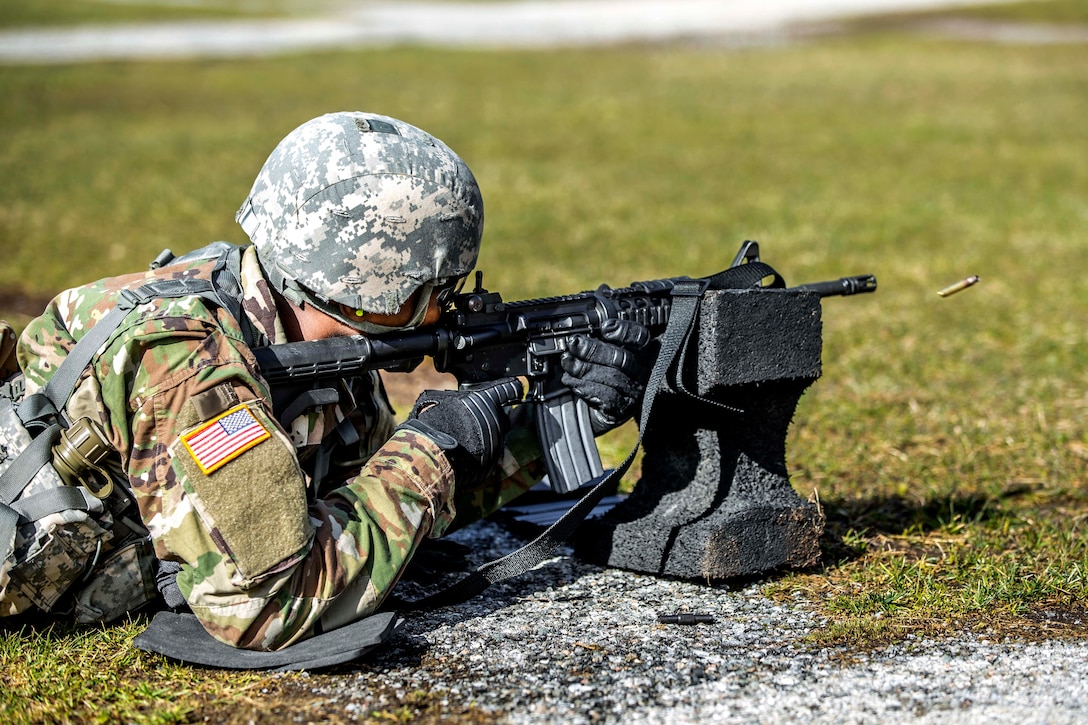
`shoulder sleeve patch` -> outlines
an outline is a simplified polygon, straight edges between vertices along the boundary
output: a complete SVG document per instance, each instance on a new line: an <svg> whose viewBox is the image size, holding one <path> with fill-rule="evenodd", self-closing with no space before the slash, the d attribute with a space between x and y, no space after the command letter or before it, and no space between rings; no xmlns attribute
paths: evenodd
<svg viewBox="0 0 1088 725"><path fill-rule="evenodd" d="M271 437L270 431L255 417L246 404L239 404L181 436L182 443L202 473L208 475L232 460Z"/></svg>
<svg viewBox="0 0 1088 725"><path fill-rule="evenodd" d="M232 585L244 590L271 572L280 571L305 557L315 530L309 516L306 482L293 448L260 403L252 402L229 409L214 420L199 423L182 433L169 448L171 463L188 506L176 505L162 534L165 547L191 563L211 551L230 560ZM194 412L191 401L186 401L180 419L191 419ZM214 472L204 472L214 466Z"/></svg>

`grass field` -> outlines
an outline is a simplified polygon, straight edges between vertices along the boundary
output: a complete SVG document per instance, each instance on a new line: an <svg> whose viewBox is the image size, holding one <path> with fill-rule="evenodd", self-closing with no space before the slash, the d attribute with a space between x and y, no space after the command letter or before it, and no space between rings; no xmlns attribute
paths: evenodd
<svg viewBox="0 0 1088 725"><path fill-rule="evenodd" d="M758 239L764 256L792 284L869 271L881 280L876 295L824 302L824 375L803 398L790 434L788 453L796 489L818 497L828 517L824 567L768 581L770 595L800 594L827 613L831 623L813 643L870 646L911 633L942 634L977 628L1012 637L1082 636L1088 583L1088 547L1082 535L1088 510L1088 295L1083 277L1088 261L1088 48L955 42L885 31L794 46L737 50L705 46L493 53L403 49L244 61L0 68L0 316L22 326L56 291L103 275L142 268L165 246L180 252L216 239L244 241L232 217L269 150L294 125L328 110L363 109L397 116L432 131L464 155L481 182L488 207L482 263L488 285L511 300L672 275L709 273L728 264L742 239ZM126 646L140 624L102 630L7 633L0 648L0 719L7 721L174 721L221 716L231 697L290 686L288 680L169 667ZM1005 8L1003 17L1083 22L1074 2ZM980 285L945 299L935 291L969 275L981 275Z"/></svg>

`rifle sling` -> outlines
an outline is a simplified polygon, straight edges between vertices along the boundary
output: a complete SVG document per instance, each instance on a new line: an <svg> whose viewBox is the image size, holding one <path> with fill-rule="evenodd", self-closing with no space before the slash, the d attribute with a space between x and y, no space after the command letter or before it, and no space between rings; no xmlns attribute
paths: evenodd
<svg viewBox="0 0 1088 725"><path fill-rule="evenodd" d="M661 349L648 381L640 418L638 440L624 461L616 468L606 472L585 484L590 490L562 516L531 542L509 554L486 563L447 588L418 600L391 599L389 604L407 611L450 606L464 602L481 593L492 584L524 573L540 564L567 539L605 496L612 493L632 463L641 445L656 395L667 383L669 372L681 351L685 349L695 321L703 293L709 289L742 289L755 286L766 277L774 277L772 287L783 287L781 277L769 266L761 262L751 262L727 269L709 278L677 281L672 291L673 301L668 323L661 339Z"/></svg>

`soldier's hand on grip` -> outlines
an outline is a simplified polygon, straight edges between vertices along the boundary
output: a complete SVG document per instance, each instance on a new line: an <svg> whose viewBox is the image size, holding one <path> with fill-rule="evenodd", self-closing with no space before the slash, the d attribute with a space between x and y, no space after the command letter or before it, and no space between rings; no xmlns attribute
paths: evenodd
<svg viewBox="0 0 1088 725"><path fill-rule="evenodd" d="M523 393L522 383L514 377L466 389L453 391L426 391L419 396L405 425L428 435L450 456L458 481L477 480L487 475L496 465L503 450L505 435L509 430L510 424L507 407L520 400Z"/></svg>
<svg viewBox="0 0 1088 725"><path fill-rule="evenodd" d="M624 320L606 320L601 327L601 340L580 335L573 337L560 361L564 372L561 381L588 404L594 433L599 436L632 418L643 396L647 379L652 367L651 336L647 328L636 322Z"/></svg>

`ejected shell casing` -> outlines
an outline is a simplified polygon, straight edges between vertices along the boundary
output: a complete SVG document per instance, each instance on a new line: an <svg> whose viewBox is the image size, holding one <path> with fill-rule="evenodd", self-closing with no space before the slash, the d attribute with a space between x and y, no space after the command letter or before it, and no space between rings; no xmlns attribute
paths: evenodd
<svg viewBox="0 0 1088 725"><path fill-rule="evenodd" d="M942 289L938 291L938 295L942 297L946 297L961 291L980 282L980 276L974 275Z"/></svg>
<svg viewBox="0 0 1088 725"><path fill-rule="evenodd" d="M694 613L676 613L674 614L667 614L659 615L658 620L660 624L673 624L692 625L702 623L713 623L714 619L712 615L708 614Z"/></svg>

